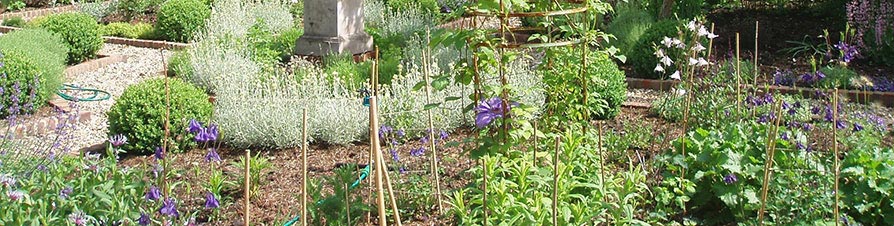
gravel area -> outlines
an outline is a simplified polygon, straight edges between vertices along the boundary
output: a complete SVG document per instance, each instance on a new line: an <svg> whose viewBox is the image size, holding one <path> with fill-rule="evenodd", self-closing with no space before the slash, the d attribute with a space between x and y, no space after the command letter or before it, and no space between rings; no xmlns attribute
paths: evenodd
<svg viewBox="0 0 894 226"><path fill-rule="evenodd" d="M661 96L663 92L661 91L646 89L635 89L629 88L627 92L627 102L634 102L641 103L650 104Z"/></svg>
<svg viewBox="0 0 894 226"><path fill-rule="evenodd" d="M80 111L88 111L93 114L90 119L82 123L77 124L71 138L66 140L64 144L74 150L79 150L107 141L108 121L106 114L115 101L124 91L126 87L154 77L162 77L161 71L163 71L162 54L160 50L112 44L106 44L99 54L105 55L128 55L127 61L113 64L97 70L68 77L64 80L68 83L87 88L94 88L111 93L111 98L103 101L89 102L80 102L77 106ZM33 142L34 140L41 141L55 139L56 134L28 137L22 138ZM165 60L173 54L169 51L164 51Z"/></svg>

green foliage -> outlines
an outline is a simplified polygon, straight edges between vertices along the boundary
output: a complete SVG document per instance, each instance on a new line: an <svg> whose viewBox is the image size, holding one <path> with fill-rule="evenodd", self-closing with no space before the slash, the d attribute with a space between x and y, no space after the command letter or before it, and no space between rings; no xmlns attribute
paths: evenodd
<svg viewBox="0 0 894 226"><path fill-rule="evenodd" d="M129 20L130 20L142 14L149 12L153 12L157 10L159 6L165 1L163 0L118 0L116 4L117 11L121 13Z"/></svg>
<svg viewBox="0 0 894 226"><path fill-rule="evenodd" d="M13 186L0 186L0 193L5 194L0 202L0 225L70 225L69 216L74 213L83 213L90 222L116 222L126 225L135 225L139 216L143 193L149 185L142 180L147 173L138 168L119 168L114 156L101 158L97 155L89 155L85 157L68 155L59 155L57 159L46 165L46 170L30 170L29 176L4 174L0 177L9 176L19 181ZM24 193L24 198L17 201L10 200L6 195L15 191ZM11 155L0 155L0 160L6 157Z"/></svg>
<svg viewBox="0 0 894 226"><path fill-rule="evenodd" d="M303 30L298 28L290 28L281 32L276 34L265 26L260 21L249 29L247 38L244 42L248 43L252 56L252 60L266 66L274 66L283 61L292 55L294 50L295 41L303 34Z"/></svg>
<svg viewBox="0 0 894 226"><path fill-rule="evenodd" d="M339 55L335 56L331 56L324 59L324 72L327 74L338 77L341 83L348 85L348 86L359 87L363 86L366 81L370 78L370 71L371 63L367 61L355 63L352 55Z"/></svg>
<svg viewBox="0 0 894 226"><path fill-rule="evenodd" d="M68 46L69 51L68 59L68 63L72 64L95 58L97 53L103 47L103 40L99 31L100 26L92 16L82 13L62 13L48 16L34 22L34 26L46 29L61 36Z"/></svg>
<svg viewBox="0 0 894 226"><path fill-rule="evenodd" d="M401 12L402 11L418 10L426 15L432 15L436 17L440 14L440 6L438 0L386 0L386 5L393 11Z"/></svg>
<svg viewBox="0 0 894 226"><path fill-rule="evenodd" d="M823 79L819 80L814 86L818 88L829 89L837 88L844 89L848 89L856 87L851 82L859 78L859 75L854 71L846 67L840 66L828 66L818 70L827 76Z"/></svg>
<svg viewBox="0 0 894 226"><path fill-rule="evenodd" d="M639 39L628 53L627 58L627 63L635 68L636 76L646 78L659 78L660 74L654 71L655 66L658 64L658 60L654 54L655 51L654 46L658 45L664 37L678 37L678 28L681 24L681 22L674 20L662 20L652 25Z"/></svg>
<svg viewBox="0 0 894 226"><path fill-rule="evenodd" d="M34 108L21 108L25 112L29 113L44 105L55 93L62 83L66 57L68 50L61 38L54 34L45 30L37 29L28 29L11 32L0 37L0 61L4 62L0 69L0 73L6 76L0 80L0 86L5 92L0 93L0 106L10 106L11 102L9 98L15 84L18 83L21 91L18 97L20 104L31 104ZM9 112L5 110L0 112L0 116L4 116Z"/></svg>
<svg viewBox="0 0 894 226"><path fill-rule="evenodd" d="M848 208L849 215L855 216L856 220L866 225L894 225L894 202L890 198L894 190L894 150L875 147L859 147L848 152L843 162L841 174L842 178L841 190L843 195L842 200Z"/></svg>
<svg viewBox="0 0 894 226"><path fill-rule="evenodd" d="M17 11L25 8L26 6L25 2L23 1L16 0L14 1L5 1L1 2L4 4L0 4L0 6L5 7L7 11Z"/></svg>
<svg viewBox="0 0 894 226"><path fill-rule="evenodd" d="M581 60L581 49L558 48L548 54L552 64L547 63L542 65L544 81L547 86L548 100L548 109L554 112L563 113L568 120L577 121L584 120L592 116L598 119L614 118L620 111L621 104L626 100L626 83L624 73L618 69L617 65L605 53L588 50L586 64ZM587 101L584 100L584 86L587 90Z"/></svg>
<svg viewBox="0 0 894 226"><path fill-rule="evenodd" d="M25 26L26 24L25 20L20 17L12 17L3 20L2 23L3 26L19 27L20 28Z"/></svg>
<svg viewBox="0 0 894 226"><path fill-rule="evenodd" d="M194 69L191 60L191 56L188 51L176 51L171 57L168 63L168 68L169 72L173 75L187 78L193 75Z"/></svg>
<svg viewBox="0 0 894 226"><path fill-rule="evenodd" d="M138 23L134 24L122 22L115 22L107 25L103 25L100 30L104 36L112 36L128 38L135 39L158 39L160 35L157 32L152 24L144 23Z"/></svg>
<svg viewBox="0 0 894 226"><path fill-rule="evenodd" d="M257 196L259 188L264 185L266 181L267 171L272 165L266 157L260 155L260 153L256 153L254 157L250 157L249 161L250 190L252 195ZM232 163L233 167L241 169L244 169L246 164L246 159L244 156L240 156L239 160ZM238 181L238 188L245 188L245 175L240 173Z"/></svg>
<svg viewBox="0 0 894 226"><path fill-rule="evenodd" d="M633 46L637 43L640 38L655 21L653 17L636 3L618 3L618 5L613 18L606 29L606 33L612 34L617 38L617 42L611 43L615 46L620 49L622 54L627 55L633 50Z"/></svg>
<svg viewBox="0 0 894 226"><path fill-rule="evenodd" d="M309 198L315 201L313 205L308 208L308 223L315 225L356 225L360 220L364 213L373 209L363 202L361 195L356 195L357 192L351 190L350 186L358 177L355 173L356 165L348 165L342 167L336 168L333 175L325 178L321 182L308 181L308 190ZM332 192L328 194L323 193L324 189Z"/></svg>
<svg viewBox="0 0 894 226"><path fill-rule="evenodd" d="M165 116L167 107L170 107L169 129L170 133L168 144L180 150L185 150L194 145L193 137L186 134L188 120L193 119L201 120L210 118L213 106L208 100L208 95L198 88L179 79L169 79L170 105L166 105L165 79L151 79L126 88L123 94L118 99L107 114L109 119L109 135L124 134L128 139L129 144L123 145L124 149L133 153L153 153L155 147L162 143L165 133Z"/></svg>
<svg viewBox="0 0 894 226"><path fill-rule="evenodd" d="M186 42L191 41L196 33L205 27L206 20L210 17L211 9L200 0L168 0L163 3L158 13L157 29L161 35L173 41Z"/></svg>
<svg viewBox="0 0 894 226"><path fill-rule="evenodd" d="M673 17L675 16L680 19L683 20L695 18L703 15L706 13L705 8L706 4L706 0L675 0L670 16ZM648 11L656 18L658 18L661 10L662 10L664 0L644 0L644 4ZM661 18L664 19L669 19L667 18Z"/></svg>

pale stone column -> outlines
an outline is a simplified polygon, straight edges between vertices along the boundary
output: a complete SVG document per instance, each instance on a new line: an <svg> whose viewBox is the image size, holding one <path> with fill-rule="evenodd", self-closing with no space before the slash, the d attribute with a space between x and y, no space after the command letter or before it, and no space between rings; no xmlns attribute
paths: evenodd
<svg viewBox="0 0 894 226"><path fill-rule="evenodd" d="M296 41L295 54L300 55L322 56L324 55L345 53L356 54L368 52L372 50L373 41L371 36L365 32L362 5L362 0L304 0L304 34Z"/></svg>

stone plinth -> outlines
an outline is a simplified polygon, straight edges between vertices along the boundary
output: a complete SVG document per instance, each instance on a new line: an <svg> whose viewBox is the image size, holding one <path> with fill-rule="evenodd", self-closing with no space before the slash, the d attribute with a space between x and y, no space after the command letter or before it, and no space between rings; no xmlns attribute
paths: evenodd
<svg viewBox="0 0 894 226"><path fill-rule="evenodd" d="M316 56L345 53L358 54L371 51L373 43L372 37L365 32L362 5L362 0L304 0L304 34L296 41L295 54L299 55Z"/></svg>

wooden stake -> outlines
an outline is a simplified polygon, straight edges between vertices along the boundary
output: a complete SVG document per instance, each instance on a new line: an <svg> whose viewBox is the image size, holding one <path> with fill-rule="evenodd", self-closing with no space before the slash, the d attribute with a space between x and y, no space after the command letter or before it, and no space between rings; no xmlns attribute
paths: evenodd
<svg viewBox="0 0 894 226"><path fill-rule="evenodd" d="M308 149L307 134L307 109L305 108L302 113L302 176L302 213L300 217L302 220L302 226L308 226L307 207L308 202L307 185L307 169L308 171L307 162L307 153Z"/></svg>
<svg viewBox="0 0 894 226"><path fill-rule="evenodd" d="M384 170L385 166L384 165L384 159L383 154L381 154L381 150L378 151L380 152L377 156L379 157L378 162L382 162L381 166L383 169L383 173L391 207L394 213L393 215L394 219L398 226L402 226L402 224L399 209L396 203L396 199L393 191L392 184L390 177L387 171Z"/></svg>
<svg viewBox="0 0 894 226"><path fill-rule="evenodd" d="M488 178L487 162L486 162L485 158L482 158L481 163L482 161L483 179L482 204L484 212L484 218L483 225L485 226L489 225L488 224L489 215L488 212L487 191Z"/></svg>
<svg viewBox="0 0 894 226"><path fill-rule="evenodd" d="M165 86L165 103L164 132L164 137L162 142L161 155L165 157L161 157L162 165L162 176L160 177L162 190L163 194L164 200L167 200L169 196L169 189L167 185L166 177L167 173L167 158L168 140L170 136L170 111L171 105L170 100L171 98L169 80L170 80L169 76L165 76L164 80ZM162 62L164 62L164 49L160 50ZM162 223L167 224L168 222L166 218L163 218ZM167 64L163 63L163 67L166 71Z"/></svg>
<svg viewBox="0 0 894 226"><path fill-rule="evenodd" d="M439 214L442 214L443 207L442 204L442 196L441 192L439 171L438 154L435 143L434 133L433 116L432 109L427 110L428 117L429 137L431 154L430 163L430 170L434 181L435 193L437 200L437 210ZM431 71L425 49L423 51L423 67L426 69L424 74L426 85L426 104L431 104L431 93L430 78L429 78Z"/></svg>
<svg viewBox="0 0 894 226"><path fill-rule="evenodd" d="M603 122L599 120L598 129L598 146L599 154L598 152L600 164L601 184L601 191L605 194L606 194L605 189L605 178L604 157L603 134ZM608 199L607 196L603 196L604 201L608 203Z"/></svg>
<svg viewBox="0 0 894 226"><path fill-rule="evenodd" d="M840 203L839 186L840 175L839 160L839 152L837 138L837 124L839 119L838 114L839 109L838 108L838 90L837 87L834 91L833 96L832 111L833 109L833 122L832 129L833 141L834 163L834 175L835 173L834 188L835 199L834 208L834 217L836 224L836 226L840 225L840 221L836 219L840 216L840 208L839 201Z"/></svg>
<svg viewBox="0 0 894 226"><path fill-rule="evenodd" d="M245 155L244 176L244 221L246 226L250 226L250 200L251 196L250 190L251 178L250 171L251 157L250 150L246 149Z"/></svg>
<svg viewBox="0 0 894 226"><path fill-rule="evenodd" d="M533 123L534 132L533 141L533 151L532 162L532 166L537 166L537 154L538 144L539 146L537 134L539 132L537 129L538 127L537 120L534 120Z"/></svg>
<svg viewBox="0 0 894 226"><path fill-rule="evenodd" d="M370 143L371 153L375 155L375 168L377 196L378 219L379 225L383 226L387 225L385 207L386 209L384 196L385 197L383 185L384 171L384 162L380 161L383 159L381 151L379 149L378 131L379 132L377 117L377 96L373 94L370 98L369 118L371 130L370 133Z"/></svg>
<svg viewBox="0 0 894 226"><path fill-rule="evenodd" d="M713 39L709 39L709 44L707 56L708 60L710 60L712 55L713 49ZM715 30L715 25L713 22L711 25L711 34L714 34Z"/></svg>
<svg viewBox="0 0 894 226"><path fill-rule="evenodd" d="M351 222L352 218L351 217L351 210L350 212L351 206L351 199L349 191L349 187L348 183L345 183L344 186L345 203L345 207L347 219L347 225L352 225Z"/></svg>
<svg viewBox="0 0 894 226"><path fill-rule="evenodd" d="M560 147L560 137L555 137L555 153L553 161L554 175L554 184L552 198L552 214L553 226L558 226L558 209L557 205L558 201L558 189L559 169L558 167Z"/></svg>
<svg viewBox="0 0 894 226"><path fill-rule="evenodd" d="M771 179L772 173L773 161L775 157L775 152L776 140L778 136L779 123L780 123L782 117L779 113L782 101L777 101L777 102L773 112L774 120L772 126L768 129L767 146L767 158L765 162L764 176L763 181L761 195L761 206L758 212L758 220L763 226L764 212L765 214L767 196L769 188L768 186Z"/></svg>
<svg viewBox="0 0 894 226"><path fill-rule="evenodd" d="M753 66L754 64L753 71L753 78L752 87L756 87L757 77L758 79L759 67L758 63L759 57L759 50L758 52L759 42L758 38L759 36L759 21L755 21L755 38L754 43L755 41L754 49Z"/></svg>
<svg viewBox="0 0 894 226"><path fill-rule="evenodd" d="M741 117L742 113L741 110L742 106L741 93L741 86L742 81L740 71L741 58L740 57L740 34L736 32L736 73L735 71L736 77L736 82L737 80L736 87L736 105L737 117Z"/></svg>

